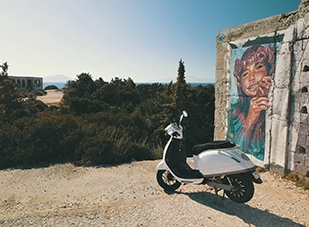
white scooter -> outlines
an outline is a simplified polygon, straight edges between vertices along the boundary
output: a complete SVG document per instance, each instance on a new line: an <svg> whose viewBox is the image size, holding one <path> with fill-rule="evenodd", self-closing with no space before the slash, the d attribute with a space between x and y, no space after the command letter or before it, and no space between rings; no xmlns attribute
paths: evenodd
<svg viewBox="0 0 309 227"><path fill-rule="evenodd" d="M254 186L252 182L259 184L262 183L259 173L255 171L256 167L244 152L243 153L235 143L228 141L214 141L204 144L195 145L193 148L194 169L191 168L186 161L187 157L183 141L184 140L182 122L183 118L189 115L184 111L180 118L179 124L175 123L168 125L165 129L170 138L165 147L162 161L156 166L157 174L157 182L165 191L173 191L180 187L181 183L206 184L214 188L217 195L219 190L224 190L223 195L225 194L233 201L239 203L244 203L249 201L254 195Z"/></svg>

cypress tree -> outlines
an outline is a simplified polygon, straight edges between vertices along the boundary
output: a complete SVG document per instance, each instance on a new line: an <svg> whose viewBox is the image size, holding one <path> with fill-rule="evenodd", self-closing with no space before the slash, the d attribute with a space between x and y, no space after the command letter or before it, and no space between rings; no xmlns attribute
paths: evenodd
<svg viewBox="0 0 309 227"><path fill-rule="evenodd" d="M185 69L184 62L181 58L179 62L179 63L177 80L175 84L174 99L174 100L176 111L181 111L184 109L184 105L187 94L186 87L187 89L187 86L185 78Z"/></svg>

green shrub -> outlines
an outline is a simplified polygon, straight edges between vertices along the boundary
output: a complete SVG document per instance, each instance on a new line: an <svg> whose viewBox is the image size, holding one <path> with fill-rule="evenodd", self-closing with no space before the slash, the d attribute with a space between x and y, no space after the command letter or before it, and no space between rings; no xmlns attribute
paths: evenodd
<svg viewBox="0 0 309 227"><path fill-rule="evenodd" d="M180 61L179 75L176 82L165 85L158 83L136 85L131 78L126 79L114 78L110 83L104 82L102 78L94 81L89 73L83 73L77 76L77 80L68 82L64 91L63 101L57 109L49 107L40 101L36 100L35 94L21 94L7 76L7 65L1 66L4 71L0 77L1 94L0 99L0 168L27 166L34 166L41 163L72 162L81 165L95 165L128 162L132 160L156 159L162 158L163 148L168 139L163 128L174 120L178 120L180 114L185 108L189 113L189 117L186 121L186 142L188 152L196 143L204 143L213 139L214 103L214 87L210 85L205 87L201 86L192 88L185 82L183 61Z"/></svg>

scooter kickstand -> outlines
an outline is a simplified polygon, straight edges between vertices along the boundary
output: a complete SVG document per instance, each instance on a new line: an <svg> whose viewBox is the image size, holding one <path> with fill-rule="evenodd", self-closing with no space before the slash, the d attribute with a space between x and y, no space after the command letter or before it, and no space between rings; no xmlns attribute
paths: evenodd
<svg viewBox="0 0 309 227"><path fill-rule="evenodd" d="M226 199L225 198L225 191L223 191L222 200Z"/></svg>
<svg viewBox="0 0 309 227"><path fill-rule="evenodd" d="M218 197L219 195L218 194L219 190L215 185L214 190L215 188L215 193Z"/></svg>
<svg viewBox="0 0 309 227"><path fill-rule="evenodd" d="M218 197L219 196L218 192L223 189L218 189L216 186L214 187L215 193ZM225 191L223 190L222 200L224 200L225 196Z"/></svg>

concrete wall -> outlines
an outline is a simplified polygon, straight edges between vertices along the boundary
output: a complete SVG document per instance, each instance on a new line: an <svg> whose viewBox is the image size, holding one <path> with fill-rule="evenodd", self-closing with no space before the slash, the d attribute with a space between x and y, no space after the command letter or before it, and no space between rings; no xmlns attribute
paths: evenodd
<svg viewBox="0 0 309 227"><path fill-rule="evenodd" d="M297 11L275 16L232 28L220 31L216 40L217 44L216 67L215 139L232 139L241 146L244 152L248 153L256 164L261 166L268 165L279 172L295 171L309 181L309 119L308 115L309 107L309 51L308 47L309 39L309 0L302 0ZM255 95L250 96L250 91L243 87L246 81L247 73L243 70L237 70L241 65L245 70L245 63L242 63L242 59L249 58L247 53L257 49L266 49L260 54L254 54L270 58L274 58L265 69L267 82L258 83L259 88ZM260 107L265 109L258 111L254 122L254 113L254 103L259 103ZM250 130L250 134L244 134ZM242 74L236 75L238 71ZM244 79L241 85L241 78Z"/></svg>

